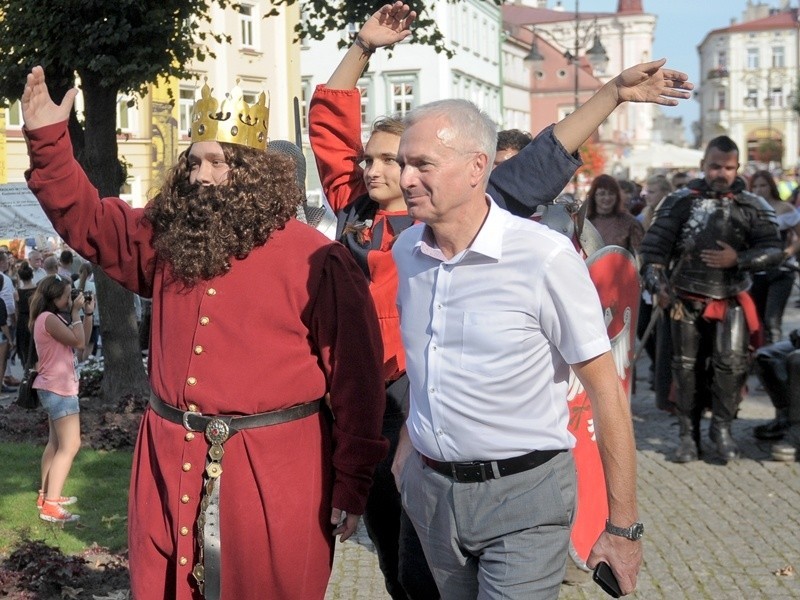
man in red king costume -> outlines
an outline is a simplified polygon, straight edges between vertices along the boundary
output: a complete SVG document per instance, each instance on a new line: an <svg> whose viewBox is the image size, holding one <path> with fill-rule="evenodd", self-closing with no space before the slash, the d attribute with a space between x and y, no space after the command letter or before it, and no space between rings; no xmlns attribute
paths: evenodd
<svg viewBox="0 0 800 600"><path fill-rule="evenodd" d="M300 198L291 158L266 152L268 110L264 95L251 107L234 91L220 106L206 86L193 111L192 142L146 209L134 209L118 198L100 198L73 156L66 125L76 91L70 91L60 106L51 100L41 67L35 67L27 78L22 103L31 163L27 181L62 238L85 258L101 266L110 277L137 294L154 299L149 368L152 394L141 425L134 456L129 501L129 554L134 598L268 598L305 600L324 597L331 568L335 535L343 540L353 534L364 507L375 464L385 455L387 446L380 433L384 405L381 339L367 282L347 250L291 217Z"/></svg>

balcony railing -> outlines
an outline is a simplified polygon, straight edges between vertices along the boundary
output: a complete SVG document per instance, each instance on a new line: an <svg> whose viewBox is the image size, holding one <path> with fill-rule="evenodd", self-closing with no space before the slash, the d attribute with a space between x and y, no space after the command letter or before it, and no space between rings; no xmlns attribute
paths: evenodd
<svg viewBox="0 0 800 600"><path fill-rule="evenodd" d="M728 72L727 68L721 67L716 68L712 69L708 72L707 79L716 79L725 78L729 76L729 72Z"/></svg>

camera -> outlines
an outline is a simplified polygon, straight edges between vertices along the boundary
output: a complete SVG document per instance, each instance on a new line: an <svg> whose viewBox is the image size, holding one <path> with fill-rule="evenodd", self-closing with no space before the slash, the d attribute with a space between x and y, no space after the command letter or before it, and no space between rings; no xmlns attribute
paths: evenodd
<svg viewBox="0 0 800 600"><path fill-rule="evenodd" d="M71 290L71 299L74 301L82 292L82 290L76 288ZM85 302L90 302L93 295L91 291L83 291Z"/></svg>

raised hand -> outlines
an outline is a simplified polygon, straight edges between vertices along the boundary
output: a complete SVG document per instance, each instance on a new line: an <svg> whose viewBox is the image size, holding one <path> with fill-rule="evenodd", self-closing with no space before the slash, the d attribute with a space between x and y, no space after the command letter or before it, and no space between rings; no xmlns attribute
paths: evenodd
<svg viewBox="0 0 800 600"><path fill-rule="evenodd" d="M373 49L390 45L403 40L411 34L410 27L417 15L407 4L398 1L391 4L386 4L377 11L365 22L358 35L364 43Z"/></svg>
<svg viewBox="0 0 800 600"><path fill-rule="evenodd" d="M68 91L60 105L53 102L46 84L44 72L42 66L35 66L28 75L21 101L21 108L25 127L31 130L67 120L78 91L75 87Z"/></svg>
<svg viewBox="0 0 800 600"><path fill-rule="evenodd" d="M667 59L661 59L656 61L636 65L625 70L615 78L616 87L620 102L628 101L635 102L649 102L667 106L676 106L679 99L688 99L694 85L688 81L688 76L683 72L662 68Z"/></svg>

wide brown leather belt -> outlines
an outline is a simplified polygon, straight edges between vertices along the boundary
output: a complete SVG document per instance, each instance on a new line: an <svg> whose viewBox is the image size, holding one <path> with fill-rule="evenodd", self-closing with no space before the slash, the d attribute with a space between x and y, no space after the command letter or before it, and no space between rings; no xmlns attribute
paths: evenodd
<svg viewBox="0 0 800 600"><path fill-rule="evenodd" d="M219 415L211 416L192 411L185 411L169 405L151 393L149 404L154 413L171 422L183 425L188 431L203 432L209 445L205 473L205 482L201 495L200 511L197 520L197 540L199 560L192 571L201 593L208 600L219 600L221 588L221 546L219 504L222 471L223 443L240 430L269 426L304 418L320 411L321 399L284 409L250 415Z"/></svg>
<svg viewBox="0 0 800 600"><path fill-rule="evenodd" d="M460 483L473 483L515 474L535 468L545 463L566 450L559 449L534 451L521 456L493 461L447 462L438 461L421 454L422 460L427 466L441 474L451 478Z"/></svg>

